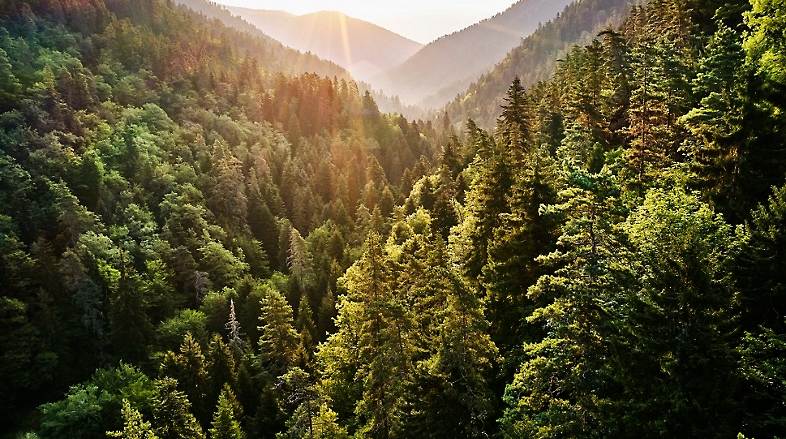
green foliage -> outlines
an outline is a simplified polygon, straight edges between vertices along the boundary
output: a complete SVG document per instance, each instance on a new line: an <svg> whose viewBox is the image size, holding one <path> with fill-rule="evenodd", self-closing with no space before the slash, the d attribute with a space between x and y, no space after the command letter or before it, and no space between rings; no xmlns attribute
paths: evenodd
<svg viewBox="0 0 786 439"><path fill-rule="evenodd" d="M161 364L160 374L176 382L178 389L184 392L189 401L196 401L190 405L194 408L193 413L201 423L206 424L209 418L210 409L206 397L209 390L207 364L206 359L198 342L188 333L183 340L178 353L170 351L166 353Z"/></svg>
<svg viewBox="0 0 786 439"><path fill-rule="evenodd" d="M141 414L130 406L129 400L123 399L122 415L124 424L122 431L108 431L106 436L127 439L157 439L157 437L152 430L149 422L144 421Z"/></svg>
<svg viewBox="0 0 786 439"><path fill-rule="evenodd" d="M746 397L746 405L748 409L748 431L752 431L759 435L778 435L786 426L786 414L777 402L782 400L786 390L784 353L786 348L786 342L783 335L764 327L759 334L746 333L740 346L741 362L741 372L750 385L750 392Z"/></svg>
<svg viewBox="0 0 786 439"><path fill-rule="evenodd" d="M293 325L293 314L292 309L282 294L276 288L268 288L261 302L262 312L259 319L262 324L259 328L260 332L259 346L261 353L260 358L265 369L274 376L282 375L287 369L295 364L295 360L298 340L298 334Z"/></svg>
<svg viewBox="0 0 786 439"><path fill-rule="evenodd" d="M203 312L185 309L172 318L165 321L160 324L156 331L159 345L162 350L174 350L178 348L186 336L189 335L200 342L206 343L208 338L206 329L207 317Z"/></svg>
<svg viewBox="0 0 786 439"><path fill-rule="evenodd" d="M650 190L643 203L628 219L625 229L637 256L633 263L635 276L641 282L624 309L626 324L621 326L625 345L621 361L627 365L621 378L625 396L638 401L632 407L631 421L639 424L636 428L675 434L679 431L689 431L696 435L731 435L735 429L728 423L736 405L731 394L739 385L734 363L732 334L734 330L730 312L735 294L729 273L738 246L732 228L717 214L693 195L678 190ZM635 379L643 375L656 379L647 382L657 384L650 388ZM651 419L651 424L641 425L642 419ZM668 415L662 416L667 407ZM711 365L712 372L705 369Z"/></svg>
<svg viewBox="0 0 786 439"><path fill-rule="evenodd" d="M156 388L152 380L131 366L122 364L117 368L99 371L86 383L72 387L64 399L41 406L41 427L39 433L40 438L78 437L91 438L104 438L106 431L121 429L126 421L126 412L121 416L122 402L131 403L144 412L150 413Z"/></svg>
<svg viewBox="0 0 786 439"><path fill-rule="evenodd" d="M216 411L213 417L212 427L209 431L211 439L243 439L245 436L242 431L235 412L230 400L235 397L229 395L232 390L223 390L219 396Z"/></svg>
<svg viewBox="0 0 786 439"><path fill-rule="evenodd" d="M740 299L743 310L741 325L748 330L755 331L760 326L776 329L780 332L784 329L782 320L784 285L782 265L785 257L781 254L784 247L783 242L786 223L786 187L774 188L768 203L760 206L751 213L752 217L750 222L746 224L746 239L739 254L735 269L741 294Z"/></svg>
<svg viewBox="0 0 786 439"><path fill-rule="evenodd" d="M752 62L758 66L758 71L776 87L780 87L780 93L786 85L786 47L779 36L786 25L783 2L779 0L752 0L752 10L745 13L745 22L751 29L751 34L745 41L744 46Z"/></svg>
<svg viewBox="0 0 786 439"><path fill-rule="evenodd" d="M318 359L322 374L320 389L326 399L332 402L340 421L348 422L350 431L375 437L405 437L411 434L426 437L480 437L491 412L490 396L487 380L498 351L486 333L487 323L483 316L483 306L476 293L450 265L444 242L430 231L428 215L422 210L393 226L394 234L385 246L377 235L371 234L366 242L366 252L340 281L346 293L340 300L336 332L319 348ZM356 383L348 388L347 381Z"/></svg>
<svg viewBox="0 0 786 439"><path fill-rule="evenodd" d="M200 425L190 411L191 405L186 395L177 389L177 380L167 377L156 381L157 392L153 399L153 427L161 439L171 438L190 439L205 439Z"/></svg>
<svg viewBox="0 0 786 439"><path fill-rule="evenodd" d="M616 226L621 222L618 196L619 190L613 177L606 172L592 174L580 169L569 169L567 179L570 185L559 194L563 203L544 207L545 212L564 216L562 234L557 241L559 249L538 259L542 262L556 266L555 272L540 277L527 293L529 298L542 305L527 317L527 322L543 325L548 334L541 340L524 344L525 359L516 375L505 391L505 400L508 406L502 421L505 434L511 438L526 435L541 437L560 435L575 437L591 437L596 428L589 427L603 422L603 407L609 403L609 389L613 386L611 375L615 365L608 362L607 357L613 335L612 324L619 293L629 278L628 268L618 260L622 249Z"/></svg>

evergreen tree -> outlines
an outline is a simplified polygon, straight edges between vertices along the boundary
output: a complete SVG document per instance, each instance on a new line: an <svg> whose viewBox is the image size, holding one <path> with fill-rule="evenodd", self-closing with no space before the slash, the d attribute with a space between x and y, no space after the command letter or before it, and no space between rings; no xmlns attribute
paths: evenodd
<svg viewBox="0 0 786 439"><path fill-rule="evenodd" d="M124 424L123 431L108 431L106 436L126 439L159 439L153 431L149 422L144 421L141 414L130 406L129 400L123 399L122 415Z"/></svg>
<svg viewBox="0 0 786 439"><path fill-rule="evenodd" d="M741 196L746 190L742 187L751 177L744 175L749 168L747 162L751 140L746 138L745 118L748 111L743 97L745 80L742 70L744 58L738 33L720 23L718 30L709 41L706 55L701 58L698 74L694 80L694 94L699 101L698 105L681 118L692 135L686 139L686 145L689 150L691 168L697 174L698 186L717 209L729 215L733 221L746 217L750 202Z"/></svg>
<svg viewBox="0 0 786 439"><path fill-rule="evenodd" d="M298 315L295 324L295 328L299 333L299 342L298 351L299 363L303 366L309 369L313 366L313 355L315 344L314 338L315 330L315 326L313 321L311 308L308 303L307 296L302 295L298 309Z"/></svg>
<svg viewBox="0 0 786 439"><path fill-rule="evenodd" d="M228 396L232 391L225 388L219 396L216 411L213 416L212 427L209 431L211 439L243 439L245 436L241 429L240 424L230 401L235 398Z"/></svg>
<svg viewBox="0 0 786 439"><path fill-rule="evenodd" d="M155 431L161 439L205 439L201 426L190 412L191 405L185 394L177 389L177 380L170 378L165 378L156 381L157 393L154 398L153 423Z"/></svg>
<svg viewBox="0 0 786 439"><path fill-rule="evenodd" d="M464 216L461 222L450 234L451 251L461 263L468 279L476 283L488 258L487 244L493 240L493 230L501 225L501 214L509 212L508 199L509 190L512 185L512 177L508 156L504 150L499 147L482 130L469 134L475 138L474 142L478 151L470 167L472 171L469 189L466 195L466 204L463 210Z"/></svg>
<svg viewBox="0 0 786 439"><path fill-rule="evenodd" d="M261 335L259 341L259 345L261 352L260 359L264 368L274 376L282 375L289 367L294 365L298 342L298 334L293 325L292 309L282 294L274 287L269 287L261 301L262 313L259 321L263 324L259 328Z"/></svg>
<svg viewBox="0 0 786 439"><path fill-rule="evenodd" d="M411 317L400 298L396 297L389 285L385 254L379 235L371 233L366 241L364 254L347 272L341 281L348 294L342 298L336 323L338 329L320 349L318 356L323 368L323 385L328 395L338 407L339 413L355 413L355 427L365 435L378 438L390 438L399 424L406 383L410 380L414 339L409 338L412 327ZM355 385L348 388L342 388L350 381L355 381ZM354 378L345 374L354 369Z"/></svg>
<svg viewBox="0 0 786 439"><path fill-rule="evenodd" d="M739 378L735 370L735 355L732 335L736 325L731 320L730 310L736 295L729 275L737 244L731 227L705 204L680 189L649 191L643 203L628 218L625 228L635 256L631 264L634 276L640 283L619 306L622 314L619 364L614 371L623 390L619 408L625 407L625 415L614 420L622 423L623 430L637 435L655 431L671 436L687 433L693 436L732 436L735 432L735 392L739 385Z"/></svg>
<svg viewBox="0 0 786 439"><path fill-rule="evenodd" d="M786 255L783 254L786 228L786 187L774 188L768 203L760 206L751 213L752 219L746 226L746 239L740 251L735 267L735 274L740 292L740 304L742 308L740 325L748 331L757 331L759 327L766 327L781 333L786 329L783 318L786 312L786 304L783 300L786 286L785 271Z"/></svg>
<svg viewBox="0 0 786 439"><path fill-rule="evenodd" d="M207 379L205 397L209 404L217 400L223 389L227 387L232 388L237 388L238 382L237 370L235 358L232 353L229 346L225 343L219 335L214 333L207 350L206 359L206 363Z"/></svg>
<svg viewBox="0 0 786 439"><path fill-rule="evenodd" d="M511 212L501 215L502 223L494 232L494 238L488 245L488 264L483 268L483 284L487 291L489 318L493 323L491 330L495 341L504 352L524 341L534 341L533 334L525 335L529 328L521 324L521 319L532 312L534 304L527 296L527 291L545 271L543 266L536 261L536 257L552 252L556 241L555 230L557 225L552 216L539 214L542 205L552 204L557 200L553 186L557 177L554 164L546 148L542 147L527 155L518 171L510 198Z"/></svg>
<svg viewBox="0 0 786 439"><path fill-rule="evenodd" d="M209 391L207 365L206 359L199 344L189 332L183 340L179 353L167 352L161 364L161 375L171 378L186 395L189 401L193 400L194 414L199 422L208 422L210 414L206 398Z"/></svg>
<svg viewBox="0 0 786 439"><path fill-rule="evenodd" d="M542 276L528 291L529 299L544 304L527 317L527 323L543 325L548 334L542 340L524 344L525 358L512 383L507 386L504 399L508 406L502 419L503 431L507 437L537 436L602 437L609 432L598 427L605 417L604 409L613 395L613 365L607 361L614 334L612 323L617 311L614 306L630 277L625 266L619 263L622 249L615 226L620 222L618 190L614 177L607 172L592 174L580 169L574 169L566 176L570 186L559 194L564 203L545 207L547 212L564 215L565 221L558 242L559 250L539 258L540 262L554 265L555 273Z"/></svg>
<svg viewBox="0 0 786 439"><path fill-rule="evenodd" d="M506 104L502 106L502 112L497 122L497 129L498 143L506 147L511 158L515 163L519 163L523 159L523 155L530 150L531 142L531 121L530 123L531 112L529 108L529 100L519 78L515 77L504 98Z"/></svg>
<svg viewBox="0 0 786 439"><path fill-rule="evenodd" d="M425 240L423 249L426 254L426 267L423 280L421 304L416 304L421 326L429 336L421 349L428 352L418 363L413 377L402 436L412 436L432 438L448 437L485 438L489 430L487 423L490 419L495 402L489 384L489 378L496 363L497 349L488 334L488 323L483 315L483 302L455 269L451 266L442 240L432 235Z"/></svg>
<svg viewBox="0 0 786 439"><path fill-rule="evenodd" d="M744 45L750 61L757 66L758 73L764 78L772 96L783 93L786 89L786 46L779 36L778 29L783 29L786 22L786 17L781 0L751 0L752 9L744 14L745 22L752 31L746 39ZM782 101L779 106L783 106Z"/></svg>

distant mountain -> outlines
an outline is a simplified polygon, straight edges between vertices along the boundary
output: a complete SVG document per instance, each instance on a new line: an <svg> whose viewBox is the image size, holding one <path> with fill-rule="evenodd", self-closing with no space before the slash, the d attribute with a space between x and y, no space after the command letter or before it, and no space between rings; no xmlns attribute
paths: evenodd
<svg viewBox="0 0 786 439"><path fill-rule="evenodd" d="M409 104L421 104L425 107L438 108L467 87L476 78L487 71L504 58L506 54L520 43L522 38L537 30L539 25L552 19L570 3L575 0L520 0L505 11L460 31L440 38L426 46L406 61L372 80L374 85L383 89L386 93L398 95L402 102ZM433 95L437 90L448 97L438 101L422 102L425 97Z"/></svg>
<svg viewBox="0 0 786 439"><path fill-rule="evenodd" d="M280 11L259 10L235 7L226 7L229 11L243 18L283 44L304 52L308 51L347 68L356 80L367 81L381 72L401 63L421 49L423 45L371 23L350 17L338 12L320 12L299 16Z"/></svg>
<svg viewBox="0 0 786 439"><path fill-rule="evenodd" d="M446 110L451 120L455 122L463 122L470 118L481 127L491 128L500 114L504 96L513 79L517 76L521 79L523 85L530 86L547 79L552 75L556 61L573 46L587 44L607 27L617 28L629 14L632 5L647 3L647 0L579 0L569 5L556 17L525 39L489 72L481 76L459 95L453 94L454 100L447 105Z"/></svg>

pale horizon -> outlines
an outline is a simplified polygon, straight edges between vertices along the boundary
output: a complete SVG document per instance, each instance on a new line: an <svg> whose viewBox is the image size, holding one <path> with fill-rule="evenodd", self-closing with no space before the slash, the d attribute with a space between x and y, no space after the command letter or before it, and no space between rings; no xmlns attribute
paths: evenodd
<svg viewBox="0 0 786 439"><path fill-rule="evenodd" d="M349 16L370 22L423 44L427 44L445 35L458 31L508 9L516 0L485 0L481 2L474 0L400 0L393 2L387 1L365 0L215 0L218 4L256 9L279 10L299 15L322 11L339 11Z"/></svg>

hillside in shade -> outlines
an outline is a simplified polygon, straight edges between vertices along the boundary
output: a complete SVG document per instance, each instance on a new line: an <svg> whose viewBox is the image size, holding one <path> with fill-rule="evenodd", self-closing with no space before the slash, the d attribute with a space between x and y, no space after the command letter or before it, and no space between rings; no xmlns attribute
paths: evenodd
<svg viewBox="0 0 786 439"><path fill-rule="evenodd" d="M410 104L419 104L426 97L438 90L446 90L448 99L435 103L439 106L467 87L471 82L498 62L525 37L535 31L539 25L552 19L567 5L574 0L520 0L503 12L457 32L442 37L427 45L407 60L375 78L372 82L390 94L398 95L403 102Z"/></svg>
<svg viewBox="0 0 786 439"><path fill-rule="evenodd" d="M231 12L243 18L285 45L304 52L310 52L347 68L356 80L367 81L377 74L403 62L419 50L423 45L374 24L348 16L338 12L326 11L298 16L280 11L258 10L235 7L228 7Z"/></svg>

